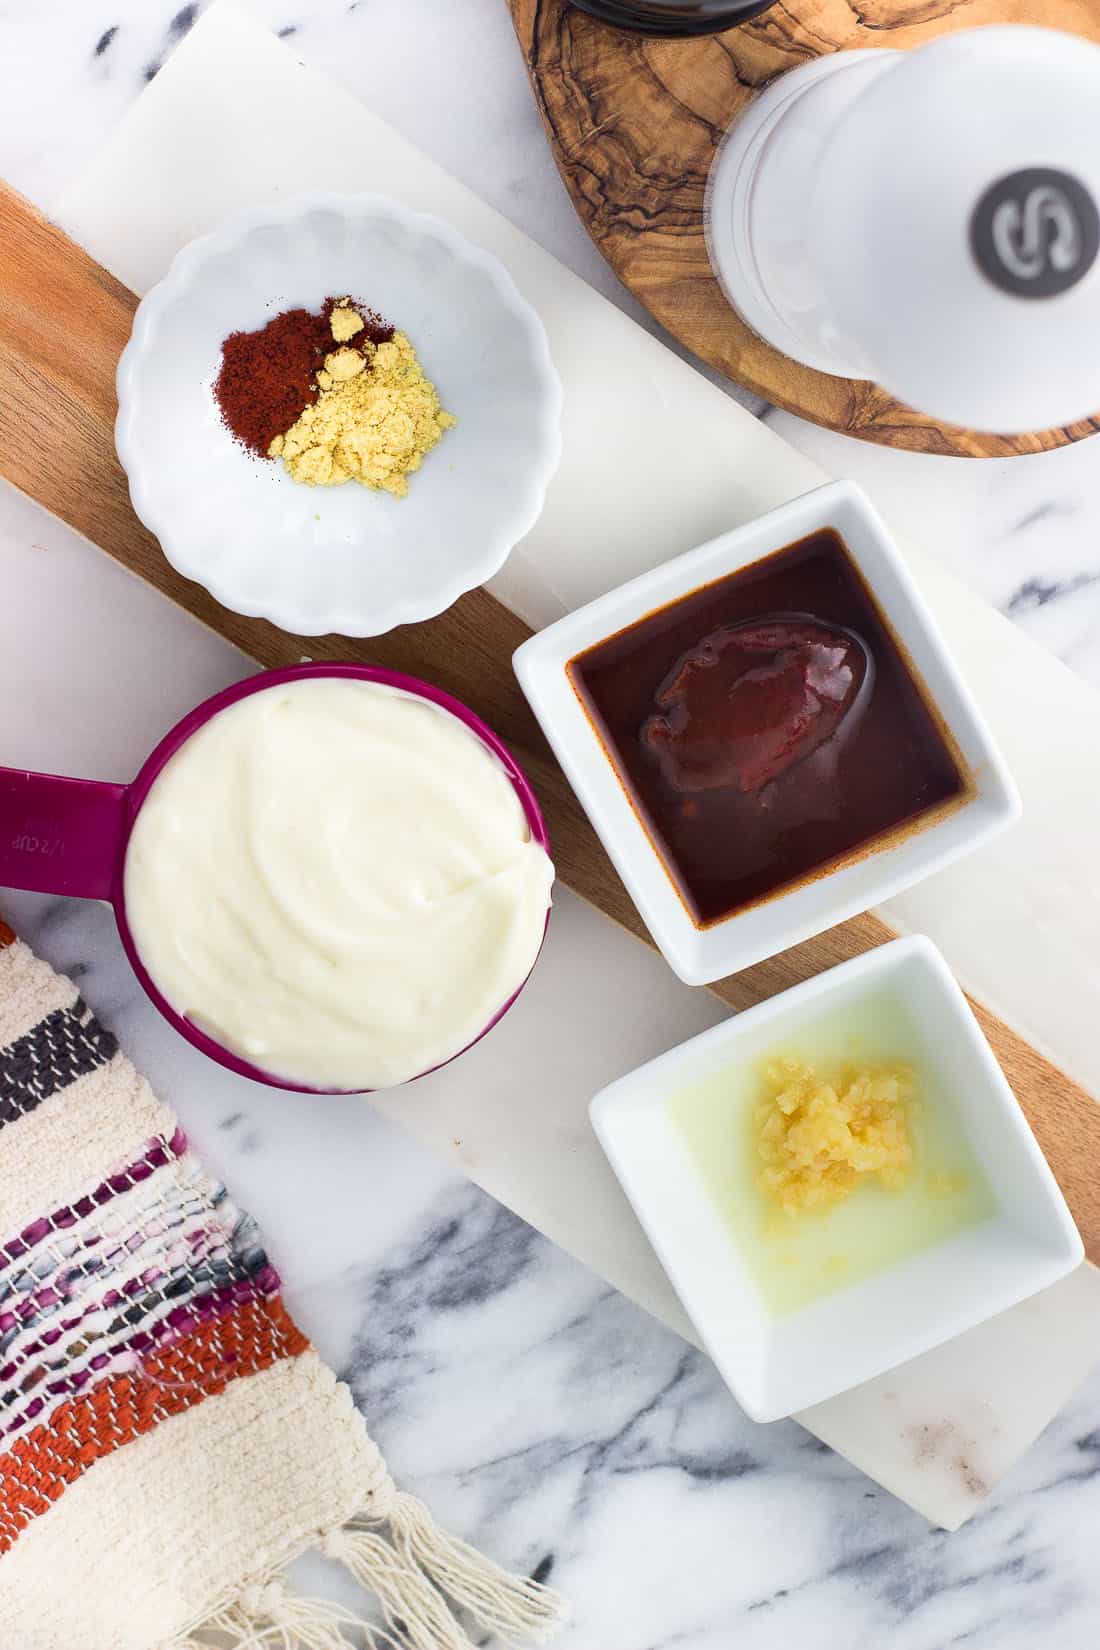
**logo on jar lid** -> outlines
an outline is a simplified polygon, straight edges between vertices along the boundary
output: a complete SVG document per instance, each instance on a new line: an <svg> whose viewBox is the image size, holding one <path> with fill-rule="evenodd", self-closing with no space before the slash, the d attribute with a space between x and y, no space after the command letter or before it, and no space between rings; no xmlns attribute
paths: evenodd
<svg viewBox="0 0 1100 1650"><path fill-rule="evenodd" d="M984 275L1000 289L1020 296L1042 298L1057 296L1072 287L1090 270L1100 249L1100 214L1091 193L1074 177L1060 169L1027 168L1006 175L991 185L980 198L970 220L970 243L973 254Z"/></svg>

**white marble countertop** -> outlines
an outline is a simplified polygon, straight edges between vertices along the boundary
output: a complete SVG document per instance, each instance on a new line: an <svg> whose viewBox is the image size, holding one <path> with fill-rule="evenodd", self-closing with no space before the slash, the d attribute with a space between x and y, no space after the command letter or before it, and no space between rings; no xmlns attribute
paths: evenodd
<svg viewBox="0 0 1100 1650"><path fill-rule="evenodd" d="M805 1650L845 1650L872 1634L904 1650L933 1650L964 1639L982 1650L1007 1650L1045 1632L1066 1650L1095 1644L1100 1606L1089 1528L1100 1505L1099 1381L1079 1395L963 1532L945 1538L791 1423L759 1429L743 1418L706 1361L369 1109L264 1094L212 1070L167 1031L132 983L104 909L8 895L3 903L30 942L70 973L185 1119L196 1144L264 1223L287 1278L290 1303L323 1352L351 1382L395 1471L431 1499L439 1514L513 1563L546 1564L575 1605L566 1650L807 1646ZM6 600L0 759L122 777L180 711L245 668L244 662L12 492L0 492L0 573ZM639 316L577 225L545 148L502 0L357 0L256 0L257 14L296 35L296 46L593 283ZM834 471L852 475L889 506L903 496L906 518L946 563L1094 682L1100 683L1100 451L1088 446L1043 458L988 465L919 458L867 448L770 413L786 438ZM47 208L201 8L137 0L0 9L0 174ZM517 1018L508 1039L489 1040L463 1063L464 1080L507 1091L526 1032ZM638 1059L716 1016L714 1005L674 993L665 1020L638 1029L631 1052ZM638 990L652 989L653 960L637 949ZM78 702L95 689L95 748ZM566 931L588 919L563 900L558 923Z"/></svg>

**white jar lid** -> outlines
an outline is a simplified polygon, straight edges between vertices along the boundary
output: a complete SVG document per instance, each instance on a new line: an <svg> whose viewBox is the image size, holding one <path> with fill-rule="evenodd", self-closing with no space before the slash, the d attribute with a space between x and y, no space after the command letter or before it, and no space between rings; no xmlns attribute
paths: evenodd
<svg viewBox="0 0 1100 1650"><path fill-rule="evenodd" d="M807 258L822 282L826 307L842 333L858 341L881 384L900 400L972 428L1010 433L1067 423L1100 411L1100 47L1056 31L1012 25L968 30L904 55L855 102L825 146L812 190L807 233Z"/></svg>

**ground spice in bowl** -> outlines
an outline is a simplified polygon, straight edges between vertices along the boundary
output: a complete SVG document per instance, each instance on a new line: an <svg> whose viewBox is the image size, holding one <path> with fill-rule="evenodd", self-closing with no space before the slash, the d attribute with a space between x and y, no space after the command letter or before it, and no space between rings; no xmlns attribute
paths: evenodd
<svg viewBox="0 0 1100 1650"><path fill-rule="evenodd" d="M317 378L321 393L284 435L277 436L268 451L271 457L280 457L293 480L314 486L338 486L351 479L372 490L387 492L398 499L407 496L408 478L456 420L442 407L434 384L425 376L409 338L398 330L390 341L376 345L368 340L356 348L344 343L327 355ZM351 312L336 310L333 315L334 342L340 318Z"/></svg>
<svg viewBox="0 0 1100 1650"><path fill-rule="evenodd" d="M434 384L425 376L409 338L353 299L329 297L318 313L296 308L276 316L261 330L229 334L222 345L222 365L213 388L226 426L253 455L281 459L292 480L314 486L336 486L350 480L401 499L407 492L407 479L456 420L442 408Z"/></svg>
<svg viewBox="0 0 1100 1650"><path fill-rule="evenodd" d="M299 307L280 313L259 330L233 332L222 343L222 365L214 384L214 392L224 423L239 442L257 456L267 457L272 442L293 426L305 408L314 404L321 392L315 378L333 344L332 311L353 307L363 321L358 337L375 344L392 339L394 329L368 308L346 298L328 297L318 314Z"/></svg>

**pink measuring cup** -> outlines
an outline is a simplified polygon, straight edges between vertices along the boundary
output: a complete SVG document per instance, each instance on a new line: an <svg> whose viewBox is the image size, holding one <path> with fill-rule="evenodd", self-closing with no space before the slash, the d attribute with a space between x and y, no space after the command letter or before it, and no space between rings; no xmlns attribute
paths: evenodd
<svg viewBox="0 0 1100 1650"><path fill-rule="evenodd" d="M280 684L312 677L346 678L383 684L429 701L455 716L481 740L503 767L521 803L533 839L548 851L549 841L543 816L527 777L497 735L462 702L423 680L395 671L353 664L311 664L263 672L216 694L185 715L158 744L128 786L0 767L0 886L111 902L122 941L138 981L162 1015L189 1043L226 1068L263 1084L304 1093L353 1092L319 1089L280 1078L249 1063L205 1033L168 1002L144 966L127 921L124 894L124 869L128 839L138 813L161 769L198 729L230 704ZM468 1047L479 1040L503 1017L523 989L524 981Z"/></svg>

